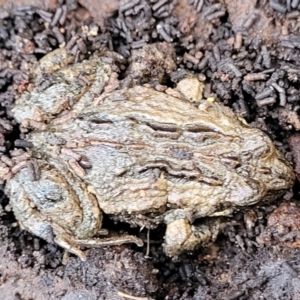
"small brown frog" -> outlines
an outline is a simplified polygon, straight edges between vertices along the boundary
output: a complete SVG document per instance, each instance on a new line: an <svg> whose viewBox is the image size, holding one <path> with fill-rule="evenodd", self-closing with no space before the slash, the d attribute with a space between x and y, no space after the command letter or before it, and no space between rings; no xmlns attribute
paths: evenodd
<svg viewBox="0 0 300 300"><path fill-rule="evenodd" d="M292 169L275 148L269 137L259 130L249 127L229 109L219 104L206 101L198 101L197 107L183 96L178 98L149 87L137 86L121 88L115 71L114 59L123 59L115 54L105 58L95 58L74 64L63 48L47 55L37 66L33 90L19 98L13 111L15 118L25 127L35 128L26 137L33 145L30 151L31 159L7 182L6 191L17 219L23 228L48 241L56 243L84 260L85 256L79 247L116 244L131 242L142 245L141 239L131 236L99 239L94 237L101 231L102 211L115 220L120 220L136 225L153 228L162 223L167 224L164 247L167 255L174 256L208 242L215 234L206 224L192 225L196 219L214 216L227 216L239 207L252 205L263 199L275 198L284 190L293 186L294 176Z"/></svg>

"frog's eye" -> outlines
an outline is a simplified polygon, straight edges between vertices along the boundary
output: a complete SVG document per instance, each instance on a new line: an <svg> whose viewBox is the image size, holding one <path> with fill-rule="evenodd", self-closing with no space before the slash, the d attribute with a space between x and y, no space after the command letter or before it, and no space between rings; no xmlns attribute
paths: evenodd
<svg viewBox="0 0 300 300"><path fill-rule="evenodd" d="M262 158L267 157L271 152L271 148L269 146L265 145L262 147L258 148L257 152L256 152L259 157Z"/></svg>
<svg viewBox="0 0 300 300"><path fill-rule="evenodd" d="M244 159L247 159L248 156L250 160L251 157L258 159L261 159L266 157L270 155L271 151L271 149L268 145L264 144L265 145L259 145L255 147L252 147L252 149L247 149L244 154Z"/></svg>

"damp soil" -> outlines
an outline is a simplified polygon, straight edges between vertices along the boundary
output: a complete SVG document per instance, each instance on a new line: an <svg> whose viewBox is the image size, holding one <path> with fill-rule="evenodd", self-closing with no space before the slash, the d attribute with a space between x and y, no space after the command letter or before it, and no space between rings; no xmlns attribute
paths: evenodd
<svg viewBox="0 0 300 300"><path fill-rule="evenodd" d="M119 52L129 61L134 50L159 40L174 44L176 52L177 71L170 74L163 84L171 88L186 73L195 73L200 80L206 82L204 97L214 97L245 118L251 125L268 133L278 148L295 167L295 172L299 179L300 149L299 135L300 85L300 1L250 0L225 1L201 0L185 0L85 1L23 1L3 4L0 13L0 156L2 161L9 157L12 149L21 147L23 136L11 112L15 99L21 93L30 89L32 75L30 71L33 64L46 54L56 48L65 46L80 61L92 55L98 55L107 49ZM142 248L133 246L107 247L87 250L88 261L82 263L77 257L69 256L55 245L51 245L21 229L15 219L7 198L3 192L6 180L1 180L0 213L0 298L17 300L42 299L206 299L300 299L299 261L300 231L299 182L276 201L241 210L228 219L228 224L214 244L190 253L184 253L174 261L164 255L161 246L164 234L163 226L150 231L149 243ZM103 226L111 231L137 234L147 242L147 231L115 223L106 217ZM120 75L127 74L125 66Z"/></svg>

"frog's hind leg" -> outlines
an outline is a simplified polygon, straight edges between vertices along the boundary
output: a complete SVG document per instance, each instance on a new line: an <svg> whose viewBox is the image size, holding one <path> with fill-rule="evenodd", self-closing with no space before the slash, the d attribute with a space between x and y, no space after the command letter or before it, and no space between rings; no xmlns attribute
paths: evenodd
<svg viewBox="0 0 300 300"><path fill-rule="evenodd" d="M189 221L183 218L184 219L178 219L168 224L165 236L164 250L167 255L171 257L176 256L185 251L189 251L193 250L202 245L205 245L213 241L214 241L220 230L224 227L225 223L219 223L217 222L212 226L206 224L202 224L198 226L191 225Z"/></svg>
<svg viewBox="0 0 300 300"><path fill-rule="evenodd" d="M10 201L14 212L17 219L22 229L26 230L39 237L45 240L49 243L56 243L60 246L64 248L68 251L78 256L81 260L85 260L86 258L85 254L79 249L73 246L69 241L71 239L69 235L65 232L63 228L51 222L48 218L44 216L33 206L31 201L25 194L21 187L16 183L12 186L9 182L7 185L7 190L10 189L14 197L10 197Z"/></svg>
<svg viewBox="0 0 300 300"><path fill-rule="evenodd" d="M78 239L67 234L65 231L55 224L53 224L53 228L55 235L54 242L69 252L74 254L78 256L82 261L86 261L86 257L83 251L80 250L80 247L94 248L108 246L114 246L123 244L128 243L134 243L138 246L143 246L142 240L135 236L126 235L122 236L106 238L98 238L82 239Z"/></svg>
<svg viewBox="0 0 300 300"><path fill-rule="evenodd" d="M83 239L79 239L72 237L68 234L61 228L55 224L53 224L53 230L55 234L54 242L63 248L67 251L76 255L83 261L86 261L86 256L83 251L80 250L80 247L94 248L108 246L114 246L123 244L128 243L134 243L138 246L143 246L142 240L135 236L126 235L122 236L113 237L107 238L97 238Z"/></svg>
<svg viewBox="0 0 300 300"><path fill-rule="evenodd" d="M88 239L78 239L74 240L74 243L81 246L88 247L97 247L110 246L114 246L129 243L134 243L139 247L143 246L143 241L137 237L135 236L125 235L123 236L114 237L108 238Z"/></svg>

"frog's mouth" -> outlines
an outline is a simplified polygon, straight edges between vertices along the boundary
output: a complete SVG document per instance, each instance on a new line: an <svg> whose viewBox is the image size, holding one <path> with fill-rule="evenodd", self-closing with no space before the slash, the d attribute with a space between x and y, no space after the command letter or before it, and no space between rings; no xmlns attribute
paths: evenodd
<svg viewBox="0 0 300 300"><path fill-rule="evenodd" d="M281 190L273 190L268 191L268 192L262 199L262 203L265 204L267 203L265 202L270 202L275 200L279 198L284 195L284 193L287 191L283 189Z"/></svg>
<svg viewBox="0 0 300 300"><path fill-rule="evenodd" d="M265 162L263 167L258 168L258 173L260 177L260 180L264 182L266 186L268 191L267 195L273 195L273 198L277 196L278 197L287 189L291 188L293 185L295 180L295 176L292 167L288 163L283 157L282 154L276 151L272 153L273 157Z"/></svg>

